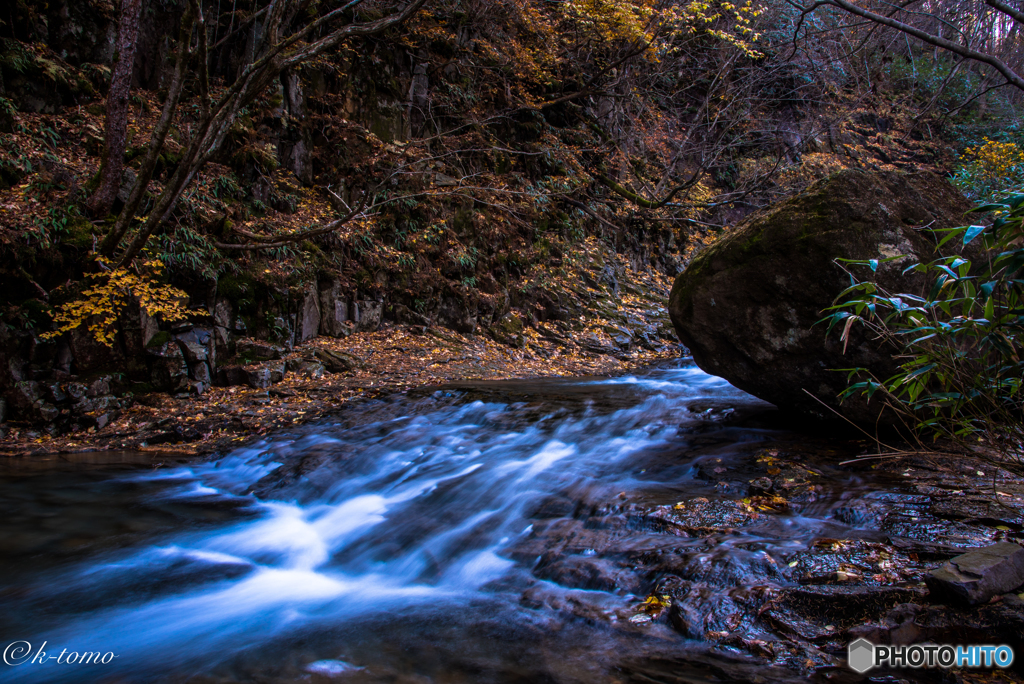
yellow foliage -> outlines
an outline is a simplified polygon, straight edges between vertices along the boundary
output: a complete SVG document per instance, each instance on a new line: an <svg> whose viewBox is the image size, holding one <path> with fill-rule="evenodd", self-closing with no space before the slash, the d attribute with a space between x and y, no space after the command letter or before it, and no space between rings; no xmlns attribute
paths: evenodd
<svg viewBox="0 0 1024 684"><path fill-rule="evenodd" d="M751 45L761 37L750 27L751 19L763 11L749 0L742 4L709 0L694 0L688 3L667 5L651 0L573 0L562 5L562 11L586 32L595 34L605 41L622 42L643 47L645 56L657 62L659 52L671 50L672 39L685 35L703 33L738 47L751 57L761 56Z"/></svg>
<svg viewBox="0 0 1024 684"><path fill-rule="evenodd" d="M83 291L80 298L59 306L53 320L59 327L54 331L40 335L44 339L52 339L85 325L97 341L107 346L113 346L118 316L132 303L136 303L151 317L159 316L167 321L181 320L187 316L188 310L183 304L187 299L186 293L172 286L160 284L155 278L162 272L163 264L157 260L150 260L143 263L140 274L124 268L88 275L94 282L93 286Z"/></svg>
<svg viewBox="0 0 1024 684"><path fill-rule="evenodd" d="M1009 179L1020 173L1020 167L1024 166L1024 154L1016 144L993 141L986 137L982 146L975 148L967 148L964 154L975 157L976 170L989 182L997 182Z"/></svg>

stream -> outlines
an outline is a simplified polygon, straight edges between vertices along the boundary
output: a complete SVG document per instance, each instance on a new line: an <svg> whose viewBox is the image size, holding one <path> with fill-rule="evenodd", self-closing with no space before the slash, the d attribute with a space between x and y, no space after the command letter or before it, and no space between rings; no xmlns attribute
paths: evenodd
<svg viewBox="0 0 1024 684"><path fill-rule="evenodd" d="M869 545L879 534L837 510L881 487L833 464L854 453L845 441L786 430L773 408L682 361L635 376L472 383L358 404L329 419L271 435L212 462L151 464L152 454L98 454L5 464L0 472L0 634L18 665L0 665L0 680L16 682L650 682L807 681L801 671L686 633L685 606L675 619L645 597L672 592L671 582L699 582L711 607L792 583L784 571L820 537L854 537ZM808 490L796 507L757 510L742 503L756 454L805 448L824 484ZM112 654L107 663L56 662L60 652ZM35 662L9 648L16 641L45 652L48 662ZM763 629L733 621L731 628L745 639L767 638Z"/></svg>

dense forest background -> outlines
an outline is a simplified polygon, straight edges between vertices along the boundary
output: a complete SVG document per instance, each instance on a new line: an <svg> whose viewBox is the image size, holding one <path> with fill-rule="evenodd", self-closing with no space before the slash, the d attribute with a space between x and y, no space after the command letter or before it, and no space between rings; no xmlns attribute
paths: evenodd
<svg viewBox="0 0 1024 684"><path fill-rule="evenodd" d="M699 250L748 215L840 169L930 170L951 178L974 200L1024 180L1019 9L1001 2L818 3L618 0L433 0L410 3L217 0L15 1L0 16L0 284L3 291L4 385L119 365L144 390L161 384L143 349L156 354L180 321L208 321L222 358L239 353L233 338L243 334L291 346L318 334L339 337L390 322L476 332L529 351L546 325L554 337L588 333L614 347L616 331L630 326L629 296L640 316ZM673 336L667 323L629 344L660 345ZM597 293L620 290L627 298L604 311Z"/></svg>

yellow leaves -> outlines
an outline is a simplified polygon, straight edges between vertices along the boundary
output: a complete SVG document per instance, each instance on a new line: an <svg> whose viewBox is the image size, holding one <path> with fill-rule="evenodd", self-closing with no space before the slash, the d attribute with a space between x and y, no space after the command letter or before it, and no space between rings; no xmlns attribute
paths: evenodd
<svg viewBox="0 0 1024 684"><path fill-rule="evenodd" d="M58 306L53 319L58 326L56 330L40 335L44 339L53 339L84 325L97 341L111 347L115 341L117 318L134 302L151 317L160 317L168 321L182 320L187 316L188 310L183 304L187 299L186 293L172 286L158 283L154 278L163 271L163 264L157 260L148 260L142 263L141 274L122 268L88 276L95 284L81 293L80 298Z"/></svg>
<svg viewBox="0 0 1024 684"><path fill-rule="evenodd" d="M993 141L986 137L982 146L975 148L966 148L965 155L976 157L974 163L978 171L985 176L988 181L997 182L1009 179L1024 172L1024 154L1016 144Z"/></svg>
<svg viewBox="0 0 1024 684"><path fill-rule="evenodd" d="M673 39L700 32L735 46L752 58L762 56L751 46L760 36L748 26L751 17L757 17L763 10L749 0L742 5L727 1L721 3L699 0L667 7L649 0L573 0L562 5L561 11L588 40L598 39L605 42L630 44L642 48L648 61L659 62L661 55L674 50ZM726 29L723 25L727 19L732 22L731 28Z"/></svg>
<svg viewBox="0 0 1024 684"><path fill-rule="evenodd" d="M642 612L652 616L658 615L671 605L671 596L664 594L651 594L640 604L639 609Z"/></svg>

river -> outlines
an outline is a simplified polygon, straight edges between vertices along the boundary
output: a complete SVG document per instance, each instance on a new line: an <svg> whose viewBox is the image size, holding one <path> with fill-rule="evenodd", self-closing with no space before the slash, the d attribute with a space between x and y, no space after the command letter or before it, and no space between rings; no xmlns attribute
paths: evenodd
<svg viewBox="0 0 1024 684"><path fill-rule="evenodd" d="M0 633L6 646L23 641L49 660L4 666L0 679L21 682L616 682L807 681L797 670L768 666L746 653L688 637L662 616L650 620L641 602L664 581L665 572L644 558L667 550L690 565L731 569L727 589L788 583L778 568L824 533L843 534L834 509L868 484L844 470L828 471L830 484L799 507L731 521L732 509L710 513L719 528L699 534L667 533L666 515L681 501L739 504L745 493L706 473L728 471L740 482L755 453L798 443L828 443L780 428L773 408L684 362L633 376L478 383L359 404L327 420L279 433L210 462L151 466L149 454L119 454L7 464L0 477ZM106 664L66 662L85 653L111 654Z"/></svg>

